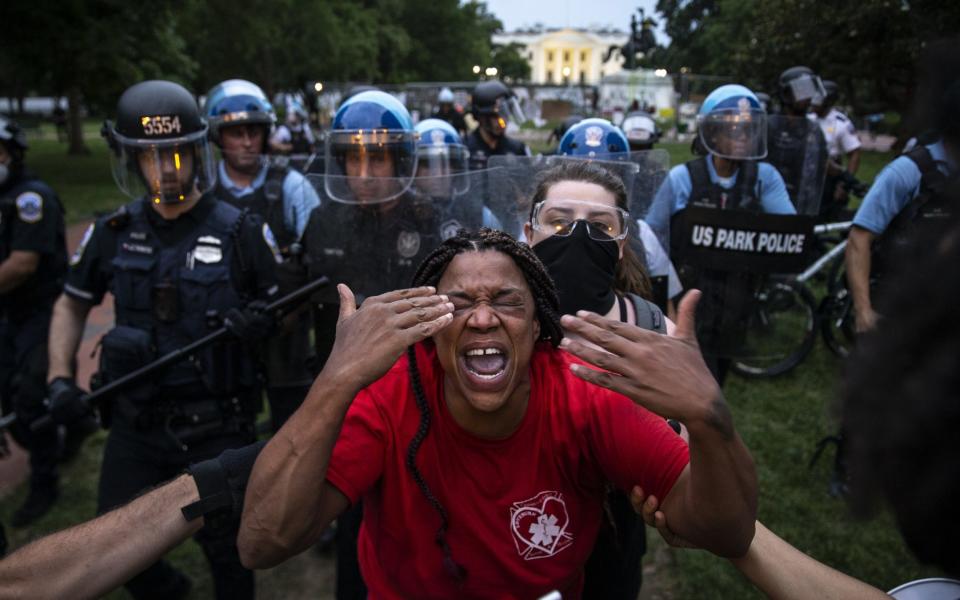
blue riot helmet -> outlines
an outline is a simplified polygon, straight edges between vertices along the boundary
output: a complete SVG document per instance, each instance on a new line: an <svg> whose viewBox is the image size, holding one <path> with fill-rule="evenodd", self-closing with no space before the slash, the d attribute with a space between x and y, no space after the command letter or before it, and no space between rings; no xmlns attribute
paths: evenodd
<svg viewBox="0 0 960 600"><path fill-rule="evenodd" d="M755 94L743 85L730 84L719 87L708 95L701 106L697 117L698 141L707 152L725 158L736 160L760 159L766 156L766 114Z"/></svg>
<svg viewBox="0 0 960 600"><path fill-rule="evenodd" d="M448 104L452 105L455 99L452 91L449 87L445 87L441 89L438 95L438 104Z"/></svg>
<svg viewBox="0 0 960 600"><path fill-rule="evenodd" d="M353 96L343 103L336 113L326 140L326 169L324 184L327 195L337 202L366 204L384 202L397 198L409 189L416 171L417 160L416 143L417 136L409 112L396 98L382 91L367 91Z"/></svg>
<svg viewBox="0 0 960 600"><path fill-rule="evenodd" d="M598 118L589 118L581 121L572 126L562 137L557 151L559 155L601 159L605 159L628 154L630 150L629 142L623 132L607 120Z"/></svg>
<svg viewBox="0 0 960 600"><path fill-rule="evenodd" d="M205 192L212 188L216 180L214 162L208 141L208 125L201 116L194 96L180 85L169 81L152 80L133 85L122 94L118 102L115 122L106 121L102 130L110 149L111 165L115 181L122 192L133 198L148 197L155 203L176 203L186 201L194 190Z"/></svg>
<svg viewBox="0 0 960 600"><path fill-rule="evenodd" d="M626 136L630 146L631 150L639 151L652 149L653 145L660 139L661 132L656 122L649 113L642 111L634 111L627 114L620 126Z"/></svg>
<svg viewBox="0 0 960 600"><path fill-rule="evenodd" d="M418 190L432 196L446 196L464 191L468 178L461 176L468 172L469 151L452 125L443 120L433 118L420 121L414 129L418 135L417 146L417 157L416 186Z"/></svg>
<svg viewBox="0 0 960 600"><path fill-rule="evenodd" d="M219 83L207 93L203 111L209 125L211 140L220 145L220 132L223 127L244 124L262 125L264 129L264 150L271 131L277 120L276 114L272 105L260 87L248 81L239 79L231 79Z"/></svg>

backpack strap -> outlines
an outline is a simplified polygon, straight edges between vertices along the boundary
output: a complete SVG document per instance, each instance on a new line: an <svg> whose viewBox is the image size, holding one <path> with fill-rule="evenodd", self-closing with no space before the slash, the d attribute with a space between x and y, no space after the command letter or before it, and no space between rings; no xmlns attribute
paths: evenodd
<svg viewBox="0 0 960 600"><path fill-rule="evenodd" d="M662 333L666 333L666 320L660 308L655 304L646 300L639 296L632 293L628 295L634 306L636 315L636 325L641 328Z"/></svg>
<svg viewBox="0 0 960 600"><path fill-rule="evenodd" d="M711 192L712 182L710 178L708 168L706 163L707 157L701 157L684 163L687 169L691 180L690 202L700 202L705 198L713 199Z"/></svg>

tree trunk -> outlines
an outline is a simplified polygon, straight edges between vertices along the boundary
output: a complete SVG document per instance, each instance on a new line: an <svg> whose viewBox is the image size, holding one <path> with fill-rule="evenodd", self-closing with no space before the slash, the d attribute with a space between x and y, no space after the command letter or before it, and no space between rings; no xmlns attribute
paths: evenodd
<svg viewBox="0 0 960 600"><path fill-rule="evenodd" d="M83 155L91 153L84 141L83 132L83 122L81 112L81 91L76 87L72 87L68 93L68 113L67 117L68 121L68 155Z"/></svg>

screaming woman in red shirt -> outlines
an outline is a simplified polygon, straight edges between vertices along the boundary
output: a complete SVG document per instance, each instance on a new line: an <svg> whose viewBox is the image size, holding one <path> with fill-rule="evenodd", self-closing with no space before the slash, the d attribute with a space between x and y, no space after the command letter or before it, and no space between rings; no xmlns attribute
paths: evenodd
<svg viewBox="0 0 960 600"><path fill-rule="evenodd" d="M358 311L349 288L340 285L341 311L333 351L303 404L260 454L248 485L238 543L242 562L249 568L268 568L310 547L334 518L354 502L365 502L358 549L361 570L371 598L536 598L558 589L564 598L579 598L586 561L603 518L602 505L609 485L629 491L635 484L662 499L661 508L675 532L699 546L724 556L744 555L753 537L758 496L753 460L734 429L729 411L695 344L693 316L698 293L690 293L681 305L676 332L670 337L584 312L559 319L556 289L531 249L499 231L484 229L450 238L423 261L412 283L421 287L369 298ZM663 420L679 419L690 432L689 448ZM583 342L563 339L564 328Z"/></svg>

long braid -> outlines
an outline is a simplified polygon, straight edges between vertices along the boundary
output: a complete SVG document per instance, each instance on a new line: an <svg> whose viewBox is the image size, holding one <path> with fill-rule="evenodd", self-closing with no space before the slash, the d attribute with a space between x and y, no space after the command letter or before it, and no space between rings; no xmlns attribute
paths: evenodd
<svg viewBox="0 0 960 600"><path fill-rule="evenodd" d="M558 345L563 335L559 320L559 301L556 287L543 265L529 247L518 242L506 233L486 228L482 228L476 232L461 230L453 237L445 241L421 262L411 282L412 287L436 285L454 257L464 252L494 250L509 255L521 270L530 288L535 302L537 318L540 324L540 340L548 341L554 346ZM413 346L407 348L408 370L420 416L420 424L407 449L406 464L423 495L440 516L441 524L436 533L435 542L442 548L444 568L458 580L463 581L467 575L466 569L455 561L445 535L449 525L448 513L425 480L416 464L416 455L429 430L431 416L418 367L415 349Z"/></svg>

